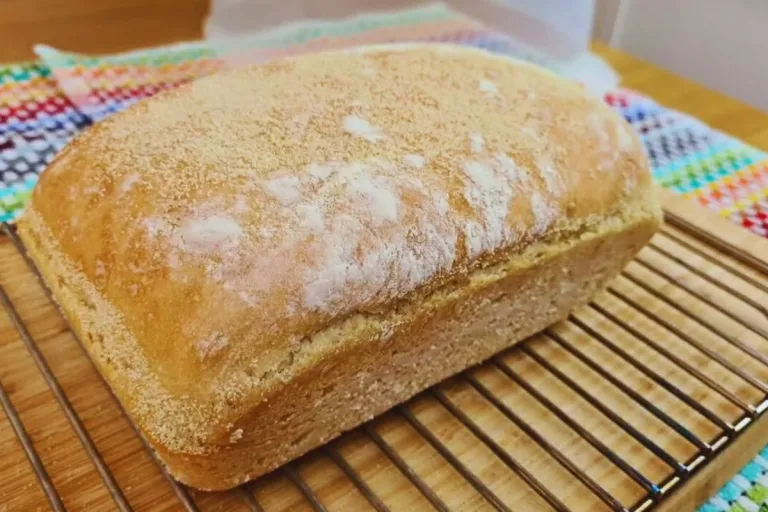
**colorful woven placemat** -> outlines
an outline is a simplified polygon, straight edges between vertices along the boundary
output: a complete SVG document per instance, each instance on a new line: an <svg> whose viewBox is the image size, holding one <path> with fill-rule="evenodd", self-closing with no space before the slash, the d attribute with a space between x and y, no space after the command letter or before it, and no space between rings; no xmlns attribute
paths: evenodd
<svg viewBox="0 0 768 512"><path fill-rule="evenodd" d="M69 100L60 90L48 67L42 63L27 63L0 67L0 221L12 221L20 211L39 175L45 166L72 136L89 124L88 120Z"/></svg>
<svg viewBox="0 0 768 512"><path fill-rule="evenodd" d="M644 143L652 165L654 178L666 188L684 196L694 197L702 205L764 237L768 237L768 154L714 129L692 117L662 106L634 92L624 90L606 95L606 101L621 112L639 134Z"/></svg>
<svg viewBox="0 0 768 512"><path fill-rule="evenodd" d="M735 476L725 485L707 502L699 508L697 512L768 512L768 447L766 447Z"/></svg>
<svg viewBox="0 0 768 512"><path fill-rule="evenodd" d="M262 34L222 41L175 45L107 57L75 55L44 47L37 49L43 62L0 67L0 221L11 221L17 216L44 166L71 137L85 127L148 96L218 70L295 53L350 46L398 41L450 42L471 45L532 60L553 67L551 63L508 38L439 5L393 13L362 16L340 21L295 25ZM700 203L760 235L768 237L768 155L683 114L664 107L633 91L621 90L606 95L605 100L631 123L645 143L657 181L678 194L695 197ZM768 512L768 447L703 507L699 512Z"/></svg>

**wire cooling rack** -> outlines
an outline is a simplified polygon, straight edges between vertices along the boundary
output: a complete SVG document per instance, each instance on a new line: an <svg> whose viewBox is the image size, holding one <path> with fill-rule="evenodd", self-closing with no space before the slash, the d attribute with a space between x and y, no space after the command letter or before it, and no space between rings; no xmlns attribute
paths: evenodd
<svg viewBox="0 0 768 512"><path fill-rule="evenodd" d="M4 225L5 245L1 244L0 299L10 322L0 337L0 346L19 343L58 405L50 414L63 415L71 432L71 450L85 453L84 462L100 478L87 480L89 489L71 488L59 473L61 464L46 454L29 408L0 382L0 400L8 421L50 507L57 511L80 507L77 497L87 490L108 509L131 510L181 506L187 510L423 510L581 511L604 510L641 512L663 507L666 500L758 422L768 403L768 265L746 252L723 241L670 212L664 228L602 295L560 324L455 377L268 476L225 493L202 493L178 484L165 471L142 439L143 457L151 461L126 468L92 419L94 414L60 380L67 374L40 328L31 328L42 303L53 312L48 289L27 275L39 275L12 226ZM73 345L64 353L87 366L91 389L100 390L105 407L120 408L104 382L96 376L82 349ZM110 435L141 439L121 409L114 421L127 426ZM141 489L127 483L131 478L160 473L163 478ZM8 363L0 359L0 380ZM53 323L68 328L60 315Z"/></svg>

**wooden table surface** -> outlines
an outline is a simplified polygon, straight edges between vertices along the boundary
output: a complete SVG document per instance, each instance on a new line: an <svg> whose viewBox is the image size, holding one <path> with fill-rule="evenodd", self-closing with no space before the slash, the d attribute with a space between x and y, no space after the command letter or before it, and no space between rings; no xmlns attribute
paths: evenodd
<svg viewBox="0 0 768 512"><path fill-rule="evenodd" d="M210 0L0 0L0 62L26 60L34 57L32 50L34 44L43 43L79 52L106 53L200 38Z"/></svg>

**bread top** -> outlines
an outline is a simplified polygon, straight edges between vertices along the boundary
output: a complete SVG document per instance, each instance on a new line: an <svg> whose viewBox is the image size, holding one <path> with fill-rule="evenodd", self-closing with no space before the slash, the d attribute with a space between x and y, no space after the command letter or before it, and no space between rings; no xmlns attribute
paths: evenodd
<svg viewBox="0 0 768 512"><path fill-rule="evenodd" d="M478 50L446 45L402 45L305 55L211 76L150 98L96 125L73 141L46 170L34 191L32 205L63 252L120 315L166 389L176 395L212 396L240 374L267 380L302 341L356 313L377 314L464 277L475 268L492 264L496 256L543 240L575 233L647 197L651 183L643 148L627 124L599 99L588 96L580 86L535 66Z"/></svg>

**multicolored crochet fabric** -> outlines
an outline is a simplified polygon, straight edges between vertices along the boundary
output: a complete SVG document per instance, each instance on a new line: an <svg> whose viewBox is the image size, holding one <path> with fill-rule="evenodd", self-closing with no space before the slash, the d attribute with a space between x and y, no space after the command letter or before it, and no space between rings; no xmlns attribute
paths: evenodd
<svg viewBox="0 0 768 512"><path fill-rule="evenodd" d="M606 101L623 114L625 118L637 131L644 143L651 162L655 179L666 188L679 194L696 198L702 205L764 237L768 237L768 154L714 129L692 117L664 107L645 97L631 91L624 90L606 95Z"/></svg>
<svg viewBox="0 0 768 512"><path fill-rule="evenodd" d="M12 221L20 211L37 179L38 175L70 138L89 124L88 120L69 100L60 90L48 67L41 63L27 63L0 67L0 221Z"/></svg>
<svg viewBox="0 0 768 512"><path fill-rule="evenodd" d="M698 509L698 512L768 512L768 447L766 447L732 479L720 489L718 493Z"/></svg>

